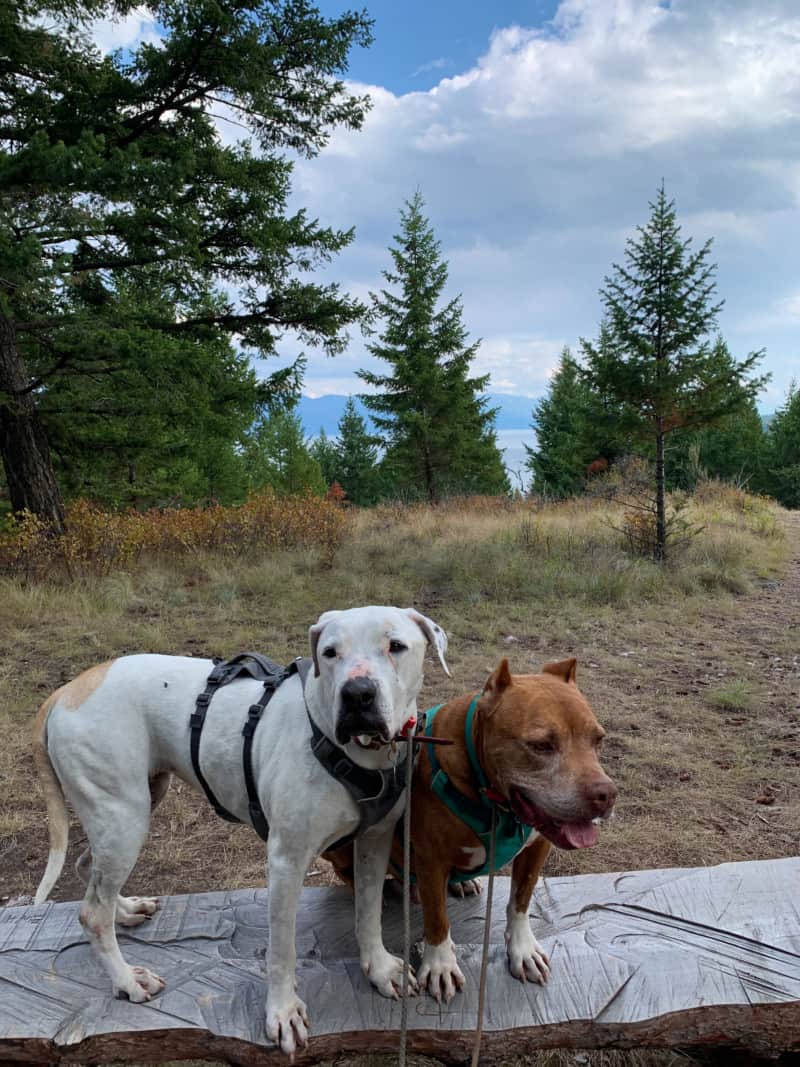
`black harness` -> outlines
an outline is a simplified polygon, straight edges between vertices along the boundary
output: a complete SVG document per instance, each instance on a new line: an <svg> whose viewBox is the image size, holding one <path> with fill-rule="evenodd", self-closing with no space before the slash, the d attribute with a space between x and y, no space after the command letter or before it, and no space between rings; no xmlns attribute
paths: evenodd
<svg viewBox="0 0 800 1067"><path fill-rule="evenodd" d="M245 652L216 664L208 676L205 691L197 696L195 712L190 717L190 754L194 771L211 805L219 816L230 822L242 822L220 804L201 771L199 758L201 737L206 715L213 696L218 689L244 676L263 682L264 691L258 701L250 706L243 730L243 767L251 824L265 842L269 834L269 826L261 806L252 765L253 738L264 709L282 683L295 674L299 675L303 690L312 662L310 658L296 659L286 668L255 652ZM406 759L400 759L397 766L384 770L372 770L359 766L321 731L312 718L304 694L304 702L311 729L311 750L327 772L344 786L359 806L360 822L356 830L327 848L333 849L344 846L387 815L399 800L406 783Z"/></svg>

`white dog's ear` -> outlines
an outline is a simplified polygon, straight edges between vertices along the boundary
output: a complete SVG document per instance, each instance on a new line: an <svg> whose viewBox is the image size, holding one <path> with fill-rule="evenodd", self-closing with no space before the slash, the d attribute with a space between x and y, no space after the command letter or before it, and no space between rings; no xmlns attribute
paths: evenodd
<svg viewBox="0 0 800 1067"><path fill-rule="evenodd" d="M319 663L317 650L320 636L326 625L336 617L342 613L338 610L332 610L323 613L319 618L318 621L309 628L309 637L311 656L313 661L314 671L314 676L318 677L320 673Z"/></svg>
<svg viewBox="0 0 800 1067"><path fill-rule="evenodd" d="M446 675L452 677L444 657L448 646L448 639L443 629L431 619L412 608L408 608L404 610L411 619L419 625L425 635L427 640L436 650L438 658Z"/></svg>

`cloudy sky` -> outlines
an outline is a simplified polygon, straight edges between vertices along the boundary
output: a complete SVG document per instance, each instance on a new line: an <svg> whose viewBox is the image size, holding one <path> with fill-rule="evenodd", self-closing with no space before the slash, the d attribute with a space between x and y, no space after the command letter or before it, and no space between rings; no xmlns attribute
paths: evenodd
<svg viewBox="0 0 800 1067"><path fill-rule="evenodd" d="M648 205L663 178L685 233L699 243L713 236L719 295L726 301L719 325L735 356L763 347L773 380L760 402L766 412L780 404L792 377L800 377L800 2L794 0L380 0L364 0L375 22L376 44L353 55L349 75L355 91L370 93L374 105L362 132L336 134L318 159L297 163L294 200L327 225L356 226L356 241L338 260L331 275L360 297L380 286L401 204L418 186L450 267L450 294L462 292L468 330L483 340L475 369L491 374L491 391L541 396L560 349L596 332L601 310L598 290L612 263L623 258L625 240L648 215ZM354 370L368 362L360 336L354 336L347 354L331 360L311 353L305 391L313 395L358 391ZM155 30L144 15L134 15L125 25L100 29L104 45L129 44ZM319 0L324 14L339 14L345 4Z"/></svg>

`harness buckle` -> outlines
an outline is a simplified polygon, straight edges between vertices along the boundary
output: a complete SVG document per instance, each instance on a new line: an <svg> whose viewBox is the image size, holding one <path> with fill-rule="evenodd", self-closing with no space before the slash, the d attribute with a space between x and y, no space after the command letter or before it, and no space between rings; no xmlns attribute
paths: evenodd
<svg viewBox="0 0 800 1067"><path fill-rule="evenodd" d="M199 708L207 709L210 703L211 696L214 695L207 692L203 692L197 696L196 701L196 706Z"/></svg>
<svg viewBox="0 0 800 1067"><path fill-rule="evenodd" d="M207 685L219 685L224 678L227 672L227 664L223 663L213 668L207 679Z"/></svg>
<svg viewBox="0 0 800 1067"><path fill-rule="evenodd" d="M256 703L250 706L248 713L248 717L244 724L242 731L242 735L246 738L253 736L260 719L262 713L264 709L262 705Z"/></svg>
<svg viewBox="0 0 800 1067"><path fill-rule="evenodd" d="M204 721L204 715L197 712L195 712L190 715L189 723L191 732L202 728Z"/></svg>

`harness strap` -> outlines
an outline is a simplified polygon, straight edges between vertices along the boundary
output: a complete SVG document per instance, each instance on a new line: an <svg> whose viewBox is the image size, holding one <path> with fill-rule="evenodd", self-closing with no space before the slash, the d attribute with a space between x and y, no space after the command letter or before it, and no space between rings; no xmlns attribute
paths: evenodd
<svg viewBox="0 0 800 1067"><path fill-rule="evenodd" d="M465 720L465 744L479 794L479 800L461 793L452 782L440 764L433 743L426 744L432 772L431 789L447 808L475 833L483 846L487 857L486 863L471 871L450 871L449 881L454 884L488 872L490 851L496 831L496 861L498 868L506 864L524 847L531 832L504 803L499 803L478 760L475 747L473 725L480 693L471 701ZM427 711L425 735L431 737L435 716L442 704Z"/></svg>
<svg viewBox="0 0 800 1067"><path fill-rule="evenodd" d="M230 822L239 822L240 820L221 805L204 777L200 768L199 754L200 750L200 741L207 711L212 697L222 683L222 672L216 666L209 674L204 692L198 695L194 712L190 717L190 754L194 772L209 802L218 816Z"/></svg>
<svg viewBox="0 0 800 1067"><path fill-rule="evenodd" d="M434 745L428 744L427 749L432 771L431 787L434 793L465 823L483 840L483 836L488 833L487 822L490 810L484 799L475 799L460 792L440 765ZM465 740L471 765L478 781L479 791L484 789L487 781L484 773L477 761L472 738L472 724L480 693L473 700L468 711L465 726ZM426 736L431 735L435 716L443 705L441 704L428 711L425 732Z"/></svg>
<svg viewBox="0 0 800 1067"><path fill-rule="evenodd" d="M190 717L190 755L195 774L211 806L222 819L237 823L242 821L222 806L202 773L200 766L200 741L208 707L217 690L243 675L263 682L264 691L258 701L250 705L242 731L243 741L243 770L248 799L248 812L253 827L264 841L269 837L269 826L260 803L252 762L252 751L255 733L265 708L280 685L294 674L298 674L303 688L304 702L311 729L311 748L316 758L328 773L342 783L359 806L360 820L357 830L327 847L332 850L348 844L364 831L384 818L396 804L405 788L407 776L406 762L381 771L367 769L354 762L343 750L326 736L313 720L305 698L305 683L312 664L311 658L296 659L285 668L258 653L246 652L216 664L208 676L204 692L198 695L194 712Z"/></svg>
<svg viewBox="0 0 800 1067"><path fill-rule="evenodd" d="M283 667L256 652L244 652L226 661L215 664L207 679L206 689L197 698L195 711L190 718L190 752L193 768L209 802L217 814L227 821L239 823L240 819L222 806L201 771L199 757L201 737L207 711L213 696L220 687L228 684L244 674L263 682L264 690L258 701L250 706L243 730L243 770L248 799L248 811L253 827L265 842L269 834L269 826L261 806L252 765L252 751L254 735L262 714L278 687L299 670L299 661L295 661L287 667Z"/></svg>
<svg viewBox="0 0 800 1067"><path fill-rule="evenodd" d="M318 761L327 772L344 786L359 806L360 814L360 823L355 831L330 846L329 850L337 849L350 842L370 827L381 821L393 808L405 789L407 776L407 760L402 760L395 766L382 770L364 768L349 757L346 752L327 737L312 718L307 702L304 702L311 730L311 749ZM304 670L301 661L297 668L304 686L311 663L309 659Z"/></svg>

